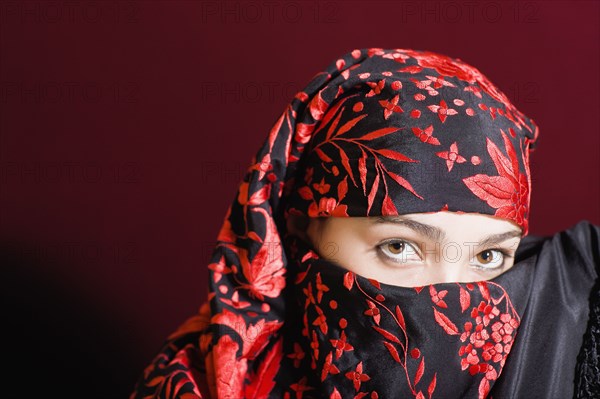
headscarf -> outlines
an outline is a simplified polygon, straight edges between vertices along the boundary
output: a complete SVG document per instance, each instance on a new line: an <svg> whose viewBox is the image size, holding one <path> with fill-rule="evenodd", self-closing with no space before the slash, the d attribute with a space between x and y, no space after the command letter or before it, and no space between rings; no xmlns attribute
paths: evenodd
<svg viewBox="0 0 600 399"><path fill-rule="evenodd" d="M291 214L315 217L383 216L439 211L481 213L515 222L527 236L531 185L528 156L539 134L536 124L516 109L505 96L481 72L458 59L420 50L367 48L345 54L315 76L284 110L253 160L226 215L209 266L209 297L198 313L172 335L162 352L146 370L131 398L154 397L218 398L263 397L401 397L430 398L435 395L486 397L500 376L519 325L519 301L523 288L517 270L511 270L488 282L434 284L426 287L405 288L387 285L345 270L341 266L321 258L312 246L287 233L286 220Z"/></svg>

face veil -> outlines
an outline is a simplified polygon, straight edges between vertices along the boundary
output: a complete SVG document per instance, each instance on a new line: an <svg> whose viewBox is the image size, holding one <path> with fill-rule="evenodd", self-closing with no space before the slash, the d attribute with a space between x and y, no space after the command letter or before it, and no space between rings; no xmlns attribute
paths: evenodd
<svg viewBox="0 0 600 399"><path fill-rule="evenodd" d="M441 211L479 213L509 220L527 236L531 187L528 155L539 135L536 124L520 112L482 73L462 61L434 53L414 50L367 48L346 53L321 72L286 107L255 156L226 215L209 266L209 300L198 313L170 337L170 343L145 372L132 397L238 398L243 397L330 398L353 397L406 397L425 398L451 396L486 397L496 389L512 348L528 298L525 287L530 278L522 268L511 270L488 282L434 284L426 287L405 288L386 285L349 272L334 263L325 261L308 245L286 231L286 220L290 215L338 217L379 216Z"/></svg>

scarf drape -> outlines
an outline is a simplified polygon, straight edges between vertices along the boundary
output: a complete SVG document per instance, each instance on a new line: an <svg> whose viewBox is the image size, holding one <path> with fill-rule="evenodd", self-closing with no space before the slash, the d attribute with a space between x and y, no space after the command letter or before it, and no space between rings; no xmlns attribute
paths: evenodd
<svg viewBox="0 0 600 399"><path fill-rule="evenodd" d="M224 219L209 266L209 298L197 314L174 333L138 384L132 398L349 397L486 397L500 378L505 364L510 364L532 286L527 267L516 267L488 282L434 284L426 287L405 288L386 285L346 271L339 265L323 260L310 246L287 233L285 222L289 214L333 217L374 216L441 211L481 213L508 220L522 227L522 235L527 236L531 185L528 156L539 134L536 124L519 111L481 72L461 61L434 53L410 50L368 48L346 53L316 76L285 108L252 162Z"/></svg>

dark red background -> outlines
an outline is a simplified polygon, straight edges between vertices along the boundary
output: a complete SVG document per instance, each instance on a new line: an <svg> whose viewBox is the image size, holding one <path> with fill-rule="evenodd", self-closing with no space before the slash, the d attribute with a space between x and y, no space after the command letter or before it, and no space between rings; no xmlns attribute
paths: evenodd
<svg viewBox="0 0 600 399"><path fill-rule="evenodd" d="M2 324L11 337L3 343L11 354L2 356L23 396L59 391L59 397L124 398L145 366L158 351L164 338L199 307L206 295L207 261L227 208L247 165L290 98L307 84L311 77L344 52L364 47L425 49L457 57L479 68L508 95L521 110L537 122L541 130L538 150L532 156L533 180L531 234L551 234L584 219L600 224L599 161L599 2L433 2L342 1L262 2L212 1L0 2L0 146L2 291L8 311Z"/></svg>

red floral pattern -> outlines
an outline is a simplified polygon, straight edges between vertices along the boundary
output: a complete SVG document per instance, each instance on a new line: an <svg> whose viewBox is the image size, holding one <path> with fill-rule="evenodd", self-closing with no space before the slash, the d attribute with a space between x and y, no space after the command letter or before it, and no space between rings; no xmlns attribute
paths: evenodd
<svg viewBox="0 0 600 399"><path fill-rule="evenodd" d="M491 176L483 174L479 174L463 179L464 184L476 195L484 200L492 207L496 209L494 216L511 220L523 227L524 232L528 232L528 202L530 197L531 185L529 174L519 173L519 164L514 146L502 130L502 136L508 157L504 155L492 141L487 138L487 150L499 174L498 176Z"/></svg>
<svg viewBox="0 0 600 399"><path fill-rule="evenodd" d="M461 61L433 53L410 50L373 48L350 51L315 77L302 92L297 93L272 128L253 160L225 216L209 266L209 304L174 333L144 373L130 398L176 398L303 397L316 392L332 397L384 397L390 384L377 362L385 361L387 371L400 374L408 397L431 398L454 384L453 376L469 374L477 378L479 397L485 397L499 376L520 323L508 296L499 285L463 284L409 290L423 307L419 317L436 328L430 331L457 339L461 346L450 356L457 358L456 369L435 362L436 353L414 335L416 314L383 285L343 272L337 276L313 273L318 256L295 239L284 242L286 217L290 214L335 217L383 215L444 210L485 213L515 221L527 231L530 182L528 153L539 133L533 121L525 117L479 71ZM435 180L420 179L438 165L463 178L466 189L462 202L455 193L445 198L446 188L456 187L456 181L431 174ZM287 282L294 281L299 301L298 319L293 318L294 306L283 294ZM466 166L475 166L480 173L468 176ZM375 346L365 346L363 337L371 336ZM482 133L480 125L494 127ZM497 147L502 141L506 155Z"/></svg>
<svg viewBox="0 0 600 399"><path fill-rule="evenodd" d="M298 242L303 252L310 253L301 264L300 269L306 271L297 283L298 302L303 304L305 330L294 339L294 345L323 349L327 355L323 360L317 351L313 351L311 368L320 376L318 383L321 391L352 396L371 392L386 398L386 387L379 384L389 378L394 379L393 395L419 398L432 397L437 387L443 394L452 396L452 386L466 388L456 384L462 371L471 376L472 385L479 398L485 398L501 374L519 326L520 319L506 290L495 281L437 284L428 286L428 290L388 286L371 279L361 277L317 256L303 244ZM431 338L414 333L416 326L412 323L418 323L418 329L424 329L435 337L441 334L457 338L445 343L443 349ZM320 307L328 299L347 304L345 309ZM449 356L455 357L460 365L455 371L448 367ZM322 292L321 301L315 301L318 292ZM327 290L316 290L318 285ZM321 328L322 324L327 324L328 328Z"/></svg>

